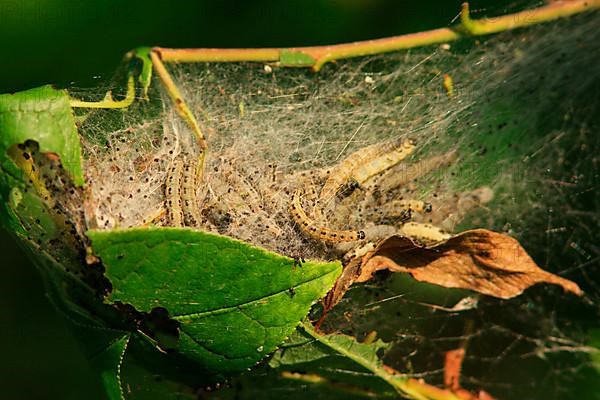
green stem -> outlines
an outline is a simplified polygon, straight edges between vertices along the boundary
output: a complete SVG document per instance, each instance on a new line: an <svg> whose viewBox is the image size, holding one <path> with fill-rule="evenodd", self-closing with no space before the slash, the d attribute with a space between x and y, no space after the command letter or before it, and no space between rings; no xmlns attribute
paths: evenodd
<svg viewBox="0 0 600 400"><path fill-rule="evenodd" d="M444 28L374 40L370 40L336 45L289 48L229 49L173 49L156 47L151 50L158 53L164 62L238 62L243 61L266 62L277 62L280 66L303 67L310 67L317 72L325 63L335 60L377 54L423 46L454 41L464 37L486 35L537 24L600 8L600 0L573 0L575 1L556 2L537 8L497 17L474 20L470 19L468 3L463 4L461 14L461 22L457 27Z"/></svg>
<svg viewBox="0 0 600 400"><path fill-rule="evenodd" d="M181 93L163 63L159 54L151 51L150 55L154 69L174 103L176 109L179 115L183 118L193 131L198 144L203 153L207 148L207 146L205 138L193 114L187 105ZM200 161L204 161L202 157Z"/></svg>
<svg viewBox="0 0 600 400"><path fill-rule="evenodd" d="M117 101L113 99L112 94L110 91L106 94L104 99L100 101L96 102L91 102L79 100L80 99L70 98L70 103L71 107L82 108L114 109L125 108L129 107L135 99L135 82L133 76L129 76L128 80L127 91L126 97L122 100Z"/></svg>

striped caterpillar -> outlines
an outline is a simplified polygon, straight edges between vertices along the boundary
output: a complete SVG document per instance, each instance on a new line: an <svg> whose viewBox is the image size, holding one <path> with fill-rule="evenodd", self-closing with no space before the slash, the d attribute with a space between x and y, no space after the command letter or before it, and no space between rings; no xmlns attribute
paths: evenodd
<svg viewBox="0 0 600 400"><path fill-rule="evenodd" d="M369 161L358 166L351 174L350 178L360 186L363 186L368 179L385 171L402 161L414 151L415 145L412 141L406 140L398 147L394 146L390 151L379 156ZM389 148L392 144L388 144L384 149Z"/></svg>
<svg viewBox="0 0 600 400"><path fill-rule="evenodd" d="M432 204L418 200L393 200L383 204L383 205L377 208L377 214L382 217L391 218L401 218L410 217L413 211L420 213L428 213L432 211Z"/></svg>
<svg viewBox="0 0 600 400"><path fill-rule="evenodd" d="M196 196L197 180L197 167L198 163L196 159L192 158L190 159L184 158L183 173L181 184L181 194L182 198L184 222L186 226L198 227L201 221L200 212Z"/></svg>
<svg viewBox="0 0 600 400"><path fill-rule="evenodd" d="M366 181L369 177L382 172L401 161L413 152L415 145L412 140L396 139L385 143L372 145L351 154L332 170L319 195L319 204L323 205L328 201L333 198L342 185L352 178L359 183Z"/></svg>
<svg viewBox="0 0 600 400"><path fill-rule="evenodd" d="M290 212L294 220L303 231L312 237L321 240L331 242L346 242L357 241L365 239L365 232L361 230L357 231L345 230L336 230L317 225L314 221L310 219L302 207L300 198L301 190L298 190L294 192L290 206Z"/></svg>
<svg viewBox="0 0 600 400"><path fill-rule="evenodd" d="M451 235L446 233L441 229L437 227L430 224L426 224L413 222L409 222L401 225L400 231L403 235L417 240L421 240L427 242L441 242L449 239Z"/></svg>
<svg viewBox="0 0 600 400"><path fill-rule="evenodd" d="M177 227L188 226L198 226L201 220L196 197L197 177L197 160L184 156L173 161L173 163L167 175L165 191L167 208L167 216L170 224Z"/></svg>
<svg viewBox="0 0 600 400"><path fill-rule="evenodd" d="M183 161L180 159L175 159L167 175L165 192L166 196L167 214L170 223L174 226L179 227L184 226L184 221L182 205L181 186L183 167Z"/></svg>
<svg viewBox="0 0 600 400"><path fill-rule="evenodd" d="M415 148L415 144L412 140L400 139L395 139L387 142L372 145L354 152L332 169L321 191L313 213L317 220L323 220L322 215L325 214L335 206L335 202L330 202L335 196L339 189L350 180L353 187L360 186L369 178L382 172L399 163L413 152Z"/></svg>
<svg viewBox="0 0 600 400"><path fill-rule="evenodd" d="M451 151L444 154L432 157L416 163L408 165L403 165L390 169L379 177L373 179L369 179L365 186L370 186L375 182L378 191L385 193L421 177L433 171L450 164L457 159L457 155L456 151Z"/></svg>

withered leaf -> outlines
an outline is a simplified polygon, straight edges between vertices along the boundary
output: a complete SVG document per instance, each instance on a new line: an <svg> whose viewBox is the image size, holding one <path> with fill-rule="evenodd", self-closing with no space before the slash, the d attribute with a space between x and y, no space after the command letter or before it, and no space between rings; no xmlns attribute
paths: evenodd
<svg viewBox="0 0 600 400"><path fill-rule="evenodd" d="M382 241L376 248L362 257L350 262L324 301L325 310L331 309L341 298L351 283L368 281L379 270L408 273L417 280L451 288L469 289L482 294L504 299L508 299L517 296L529 287L538 283L548 283L561 286L566 291L582 297L583 292L576 283L540 269L515 238L485 229L476 229L460 233L441 243L428 247L423 247L406 237L394 236Z"/></svg>
<svg viewBox="0 0 600 400"><path fill-rule="evenodd" d="M530 257L516 239L506 235L483 229L476 229L457 234L445 242L429 248L419 248L409 239L395 236L381 243L371 254L364 257L362 261L362 267L354 282L365 282L378 270L385 269L395 272L408 272L417 280L451 288L469 289L487 295L504 299L515 297L531 286L538 283L547 283L559 285L566 291L581 296L583 292L576 283L543 270Z"/></svg>

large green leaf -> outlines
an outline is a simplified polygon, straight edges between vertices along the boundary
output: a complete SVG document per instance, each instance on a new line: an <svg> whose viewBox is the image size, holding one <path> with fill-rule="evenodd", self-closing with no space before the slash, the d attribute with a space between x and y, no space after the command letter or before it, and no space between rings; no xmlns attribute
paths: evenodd
<svg viewBox="0 0 600 400"><path fill-rule="evenodd" d="M142 312L149 312L158 307L166 308L171 318L179 322L179 338L176 350L197 361L212 372L232 372L248 368L266 356L290 335L303 317L308 313L310 306L328 291L342 270L339 262L307 262L296 268L293 259L272 253L239 241L217 235L184 228L161 228L157 229L135 229L115 231L90 231L88 235L92 241L94 252L101 258L113 287L107 301L127 303Z"/></svg>
<svg viewBox="0 0 600 400"><path fill-rule="evenodd" d="M84 181L82 169L80 142L72 110L66 90L59 90L48 85L12 94L0 94L0 159L5 168L6 150L12 145L25 142L27 140L34 140L38 142L41 152L51 152L60 155L63 166L71 175L76 185L83 185Z"/></svg>
<svg viewBox="0 0 600 400"><path fill-rule="evenodd" d="M334 334L322 335L316 332L310 323L305 322L297 330L278 350L269 362L270 367L292 371L301 371L319 376L324 381L338 384L343 383L352 387L357 391L364 391L382 397L396 397L397 393L394 389L400 390L397 386L403 382L403 378L392 376L383 367L382 361L383 353L392 346L379 339L371 343L361 343L351 336L340 334Z"/></svg>

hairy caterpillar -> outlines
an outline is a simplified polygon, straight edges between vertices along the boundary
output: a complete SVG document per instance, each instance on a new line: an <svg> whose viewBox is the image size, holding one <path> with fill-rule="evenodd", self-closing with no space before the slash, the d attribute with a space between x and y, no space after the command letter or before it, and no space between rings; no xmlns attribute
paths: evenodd
<svg viewBox="0 0 600 400"><path fill-rule="evenodd" d="M406 139L399 147L395 147L390 151L383 154L369 161L358 166L351 174L350 178L354 180L359 186L363 186L368 179L385 171L402 161L414 151L416 145L411 141ZM388 144L385 148L387 148L392 144Z"/></svg>
<svg viewBox="0 0 600 400"><path fill-rule="evenodd" d="M167 174L165 189L167 216L170 224L177 227L187 226L194 227L198 227L201 222L201 215L196 194L196 190L198 183L198 161L194 157L182 156L174 160Z"/></svg>
<svg viewBox="0 0 600 400"><path fill-rule="evenodd" d="M290 212L294 220L302 230L312 237L321 240L331 242L343 242L356 241L365 239L365 232L361 230L360 231L340 230L335 230L316 225L315 222L310 219L302 207L300 197L301 191L299 190L294 192L290 206Z"/></svg>
<svg viewBox="0 0 600 400"><path fill-rule="evenodd" d="M32 143L21 144L12 147L8 149L8 153L17 165L25 175L30 184L32 185L49 207L54 207L54 198L48 190L44 181L37 170L33 157L34 152L39 151L37 143L31 142Z"/></svg>
<svg viewBox="0 0 600 400"><path fill-rule="evenodd" d="M446 233L441 229L437 227L430 224L426 224L413 222L404 223L400 228L401 233L406 236L417 240L421 240L427 242L439 242L447 240L452 236Z"/></svg>
<svg viewBox="0 0 600 400"><path fill-rule="evenodd" d="M444 166L448 165L457 159L457 155L456 151L451 151L441 155L432 157L416 163L408 165L402 165L397 168L390 169L378 178L370 179L366 185L369 186L376 184L377 190L384 193L392 190L400 186L410 182Z"/></svg>
<svg viewBox="0 0 600 400"><path fill-rule="evenodd" d="M183 162L183 175L181 179L181 199L183 207L183 217L186 226L198 227L201 221L196 195L197 179L197 161L194 159L189 159L185 156Z"/></svg>
<svg viewBox="0 0 600 400"><path fill-rule="evenodd" d="M167 213L168 219L171 225L178 227L184 226L184 218L182 206L181 185L183 170L183 160L179 159L175 159L167 175L165 191L166 197Z"/></svg>
<svg viewBox="0 0 600 400"><path fill-rule="evenodd" d="M395 139L382 144L375 144L359 150L351 154L333 169L329 175L319 195L319 204L323 205L335 195L340 187L347 181L357 173L358 178L354 178L359 182L363 182L369 177L379 173L399 162L411 153L414 149L414 144L411 140L401 139Z"/></svg>
<svg viewBox="0 0 600 400"><path fill-rule="evenodd" d="M432 205L426 202L418 200L394 200L384 204L379 211L383 214L390 217L397 217L402 216L403 213L407 211L415 211L420 213L432 211Z"/></svg>

